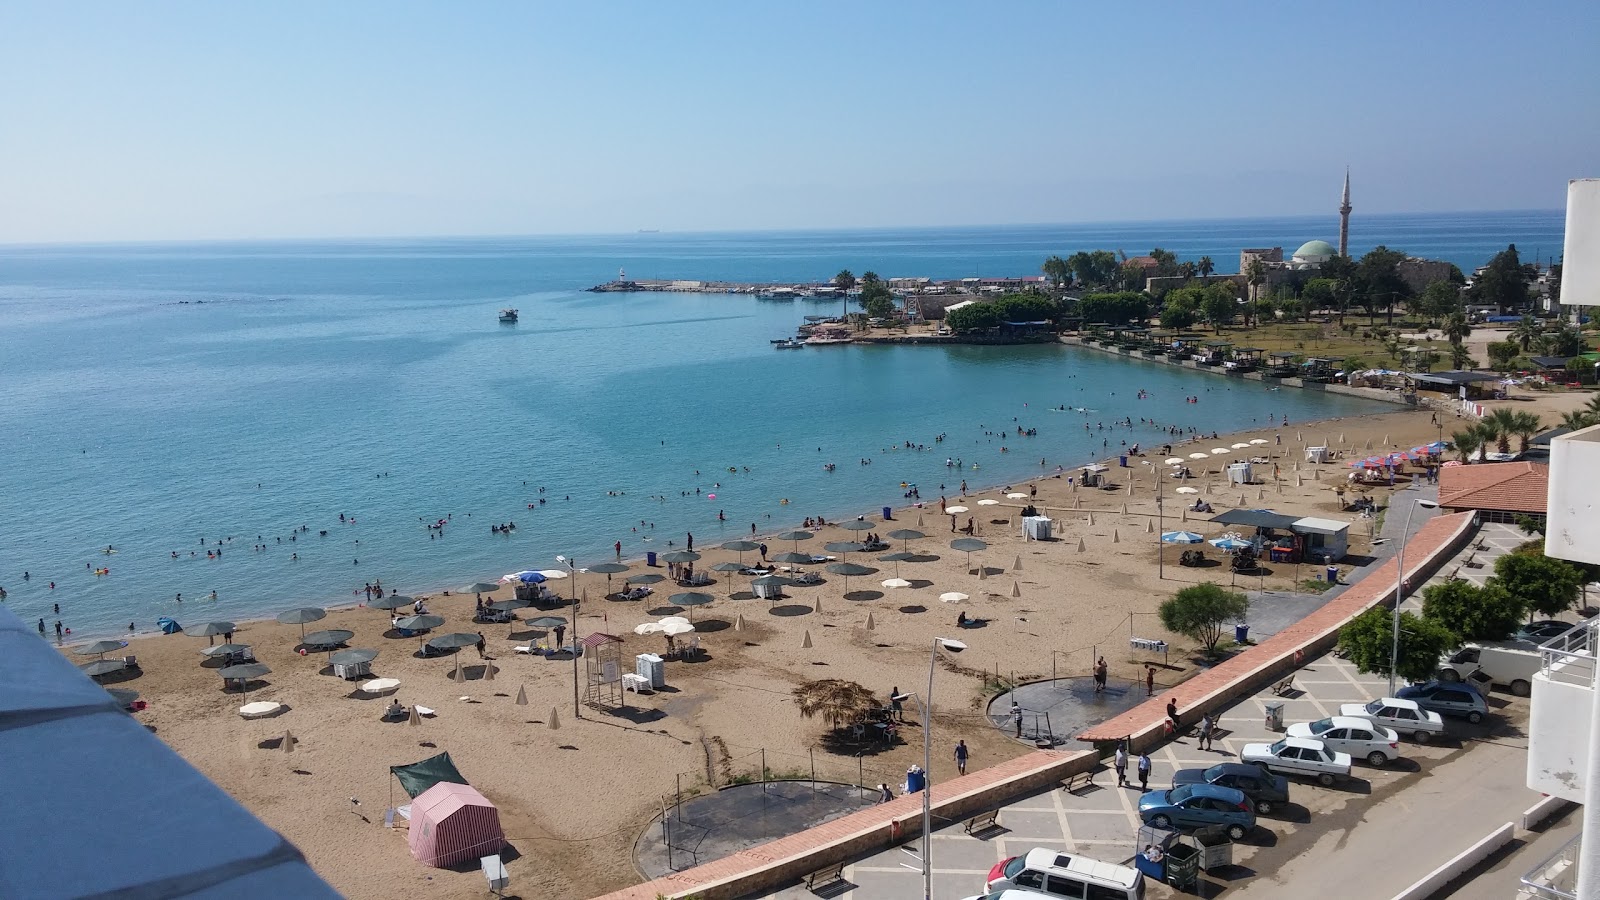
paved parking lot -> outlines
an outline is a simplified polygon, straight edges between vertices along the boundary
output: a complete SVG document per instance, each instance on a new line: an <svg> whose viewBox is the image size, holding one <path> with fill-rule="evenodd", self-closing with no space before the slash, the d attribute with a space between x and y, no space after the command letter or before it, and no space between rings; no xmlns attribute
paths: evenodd
<svg viewBox="0 0 1600 900"><path fill-rule="evenodd" d="M1477 728L1450 720L1451 737L1423 746L1404 744L1405 758L1382 770L1357 764L1348 783L1329 789L1291 778L1291 804L1260 821L1262 827L1235 848L1234 867L1212 876L1206 896L1280 896L1284 885L1273 875L1303 852L1314 851L1319 838L1366 821L1374 803L1426 779L1442 762L1476 749L1476 740L1490 738L1497 754L1512 760L1496 767L1495 777L1509 780L1505 805L1530 805L1538 797L1527 791L1513 792L1522 778L1520 728L1501 717L1526 719L1526 705L1508 709L1507 697L1497 694L1490 700L1498 715ZM936 830L933 841L934 899L957 900L980 893L988 870L998 860L1038 847L1058 848L1121 863L1135 854L1138 789L1118 789L1110 769L1097 774L1094 787L1071 794L1059 789L1043 792L1002 808L998 830L967 836L960 822ZM1152 788L1165 788L1174 769L1200 767L1235 758L1245 743L1275 739L1281 735L1265 728L1265 703L1284 702L1286 724L1336 714L1339 704L1365 701L1383 695L1385 678L1358 674L1350 663L1327 656L1315 659L1296 674L1294 691L1282 699L1265 691L1235 704L1223 714L1218 725L1226 730L1212 751L1199 750L1192 735L1171 741L1152 754ZM898 847L858 861L844 869L849 885L821 891L824 896L860 900L907 900L921 896L920 863ZM1507 820L1496 806L1479 831L1476 822L1459 822L1451 834L1476 836ZM775 900L801 900L815 896L801 885L758 896ZM1394 847L1407 848L1405 833L1383 833L1373 827L1372 835ZM1422 872L1453 854L1453 849L1431 858L1411 853ZM1361 869L1358 856L1341 854L1342 864ZM1166 887L1151 885L1150 897L1170 896ZM1434 793L1460 795L1445 784L1434 784ZM1337 880L1323 887L1337 890Z"/></svg>

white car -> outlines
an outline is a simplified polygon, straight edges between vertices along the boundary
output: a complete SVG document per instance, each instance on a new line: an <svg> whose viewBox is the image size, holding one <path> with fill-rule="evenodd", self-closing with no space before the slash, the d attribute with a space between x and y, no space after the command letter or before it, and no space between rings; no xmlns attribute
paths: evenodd
<svg viewBox="0 0 1600 900"><path fill-rule="evenodd" d="M1438 713L1421 709L1416 701L1396 698L1379 698L1364 704L1346 704L1340 707L1340 716L1367 719L1375 723L1392 729L1402 735L1410 735L1418 744L1427 743L1433 736L1444 733L1444 722Z"/></svg>
<svg viewBox="0 0 1600 900"><path fill-rule="evenodd" d="M1319 740L1331 749L1349 754L1353 758L1362 758L1375 767L1381 767L1400 757L1399 738L1395 732L1364 718L1337 716L1289 726L1286 733L1290 737Z"/></svg>
<svg viewBox="0 0 1600 900"><path fill-rule="evenodd" d="M1349 754L1331 749L1318 740L1298 737L1286 737L1273 744L1259 743L1246 744L1239 756L1242 762L1265 765L1269 770L1283 774L1301 775L1315 779L1324 786L1332 786L1337 780L1349 777L1352 761Z"/></svg>

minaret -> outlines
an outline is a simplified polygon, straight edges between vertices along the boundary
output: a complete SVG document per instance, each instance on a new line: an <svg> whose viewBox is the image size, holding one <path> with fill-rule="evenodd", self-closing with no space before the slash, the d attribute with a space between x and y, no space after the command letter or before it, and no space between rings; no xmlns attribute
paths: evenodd
<svg viewBox="0 0 1600 900"><path fill-rule="evenodd" d="M1348 256L1348 229L1349 217L1352 207L1350 200L1350 179L1348 167L1345 177L1341 204L1339 208L1340 217L1339 240L1338 248L1340 256Z"/></svg>

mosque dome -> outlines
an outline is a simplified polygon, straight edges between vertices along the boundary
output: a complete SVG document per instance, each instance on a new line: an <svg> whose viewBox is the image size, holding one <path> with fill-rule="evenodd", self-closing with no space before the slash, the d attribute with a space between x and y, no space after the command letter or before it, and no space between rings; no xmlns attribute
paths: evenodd
<svg viewBox="0 0 1600 900"><path fill-rule="evenodd" d="M1320 263L1337 255L1337 249L1327 242L1322 240L1314 240L1306 242L1293 253L1293 261L1307 263Z"/></svg>

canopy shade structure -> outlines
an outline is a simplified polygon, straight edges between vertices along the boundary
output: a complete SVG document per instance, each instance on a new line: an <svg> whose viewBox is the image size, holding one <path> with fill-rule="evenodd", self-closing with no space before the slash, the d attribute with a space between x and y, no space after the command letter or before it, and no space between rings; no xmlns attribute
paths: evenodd
<svg viewBox="0 0 1600 900"><path fill-rule="evenodd" d="M849 531L863 531L870 530L876 527L875 523L862 519L856 519L841 525L842 528Z"/></svg>
<svg viewBox="0 0 1600 900"><path fill-rule="evenodd" d="M946 507L945 512L951 514L965 513L969 511L968 507L959 505L951 506Z"/></svg>
<svg viewBox="0 0 1600 900"><path fill-rule="evenodd" d="M1199 489L1185 486L1176 489L1176 493L1181 494L1191 495L1199 493Z"/></svg>
<svg viewBox="0 0 1600 900"><path fill-rule="evenodd" d="M467 593L478 594L492 592L498 589L500 585L495 583L481 582L476 582L459 589L458 593Z"/></svg>
<svg viewBox="0 0 1600 900"><path fill-rule="evenodd" d="M247 644L226 643L221 645L208 646L200 651L202 655L211 658L219 656L233 656L251 650L251 645Z"/></svg>
<svg viewBox="0 0 1600 900"><path fill-rule="evenodd" d="M828 552L833 553L845 553L845 554L864 551L866 546L860 542L846 541L825 543L824 549Z"/></svg>
<svg viewBox="0 0 1600 900"><path fill-rule="evenodd" d="M1233 552L1254 546L1249 542L1235 537L1228 536L1210 540L1212 545L1229 552Z"/></svg>
<svg viewBox="0 0 1600 900"><path fill-rule="evenodd" d="M97 677L121 671L126 668L125 662L120 659L107 660L101 659L84 663L79 665L80 670L92 677Z"/></svg>
<svg viewBox="0 0 1600 900"><path fill-rule="evenodd" d="M722 549L734 551L738 553L754 551L759 549L759 543L745 540L732 540L724 543L720 545Z"/></svg>
<svg viewBox="0 0 1600 900"><path fill-rule="evenodd" d="M1188 454L1188 457L1193 460L1202 460L1208 458L1208 454L1201 452L1195 452Z"/></svg>
<svg viewBox="0 0 1600 900"><path fill-rule="evenodd" d="M1299 517L1279 514L1268 510L1237 509L1228 511L1213 517L1210 521L1222 524L1288 530Z"/></svg>
<svg viewBox="0 0 1600 900"><path fill-rule="evenodd" d="M306 607L286 611L277 615L276 620L281 623L288 624L298 624L302 625L320 620L326 617L327 613L323 608Z"/></svg>
<svg viewBox="0 0 1600 900"><path fill-rule="evenodd" d="M233 622L218 622L206 623L197 629L191 629L188 633L199 636L215 636L233 633L237 629Z"/></svg>
<svg viewBox="0 0 1600 900"><path fill-rule="evenodd" d="M242 663L217 670L219 675L226 681L237 681L244 683L261 678L271 673L271 669L262 663Z"/></svg>
<svg viewBox="0 0 1600 900"><path fill-rule="evenodd" d="M379 651L374 649L354 648L333 653L329 660L332 665L349 666L370 662L379 655Z"/></svg>
<svg viewBox="0 0 1600 900"><path fill-rule="evenodd" d="M405 631L426 631L443 625L445 620L442 616L431 614L404 617L395 622L395 627Z"/></svg>
<svg viewBox="0 0 1600 900"><path fill-rule="evenodd" d="M437 649L450 649L476 645L479 640L478 634L457 632L440 635L427 641L427 646Z"/></svg>
<svg viewBox="0 0 1600 900"><path fill-rule="evenodd" d="M642 573L644 574L633 575L625 579L626 583L636 585L646 585L658 583L665 580L665 576L655 573Z"/></svg>
<svg viewBox="0 0 1600 900"><path fill-rule="evenodd" d="M444 782L466 785L466 781L454 764L448 752L444 752L413 764L401 766L391 766L390 771L400 782L403 788L410 797L414 798L440 782Z"/></svg>
<svg viewBox="0 0 1600 900"><path fill-rule="evenodd" d="M665 562L676 564L687 563L697 561L701 558L701 554L693 551L685 550L675 550L661 554L660 559Z"/></svg>
<svg viewBox="0 0 1600 900"><path fill-rule="evenodd" d="M478 791L466 784L440 782L412 800L411 826L406 837L413 858L427 865L441 868L495 854L506 844L497 808Z"/></svg>
<svg viewBox="0 0 1600 900"><path fill-rule="evenodd" d="M691 591L674 594L668 598L670 604L678 606L685 606L690 607L714 602L715 597L709 594Z"/></svg>
<svg viewBox="0 0 1600 900"><path fill-rule="evenodd" d="M338 629L329 629L311 633L302 637L302 644L311 647L332 647L342 644L354 637L353 631Z"/></svg>
<svg viewBox="0 0 1600 900"><path fill-rule="evenodd" d="M486 604L486 608L498 612L507 612L518 609L525 608L532 605L531 601L515 599L507 599Z"/></svg>
<svg viewBox="0 0 1600 900"><path fill-rule="evenodd" d="M982 550L987 548L988 544L980 539L972 538L961 538L949 542L952 549L965 552L973 552Z"/></svg>
<svg viewBox="0 0 1600 900"><path fill-rule="evenodd" d="M976 501L978 506L990 506L999 505L999 501L987 498Z"/></svg>
<svg viewBox="0 0 1600 900"><path fill-rule="evenodd" d="M713 571L721 573L734 573L743 571L745 566L737 562L730 561L717 564L711 567Z"/></svg>
<svg viewBox="0 0 1600 900"><path fill-rule="evenodd" d="M1161 540L1163 543L1186 544L1194 544L1202 542L1204 540L1203 536L1195 533L1184 531L1175 531L1171 532L1166 532L1161 535Z"/></svg>
<svg viewBox="0 0 1600 900"><path fill-rule="evenodd" d="M411 597L400 595L391 595L383 598L374 600L368 604L369 607L384 610L396 610L410 605L415 601Z"/></svg>
<svg viewBox="0 0 1600 900"><path fill-rule="evenodd" d="M621 563L606 562L586 567L587 571L594 573L610 575L617 574L628 571L630 567Z"/></svg>
<svg viewBox="0 0 1600 900"><path fill-rule="evenodd" d="M795 530L793 531L783 532L776 536L778 540L788 540L797 542L803 540L809 540L815 536L811 531Z"/></svg>
<svg viewBox="0 0 1600 900"><path fill-rule="evenodd" d="M102 656L106 653L112 652L126 648L127 643L122 641L108 640L102 640L77 648L74 652L79 655L97 655Z"/></svg>
<svg viewBox="0 0 1600 900"><path fill-rule="evenodd" d="M959 604L965 602L969 599L969 595L959 592L947 592L941 594L939 598L942 602L954 604Z"/></svg>
<svg viewBox="0 0 1600 900"><path fill-rule="evenodd" d="M779 563L790 565L806 565L814 562L813 555L808 553L803 553L788 551L771 557L772 561Z"/></svg>

